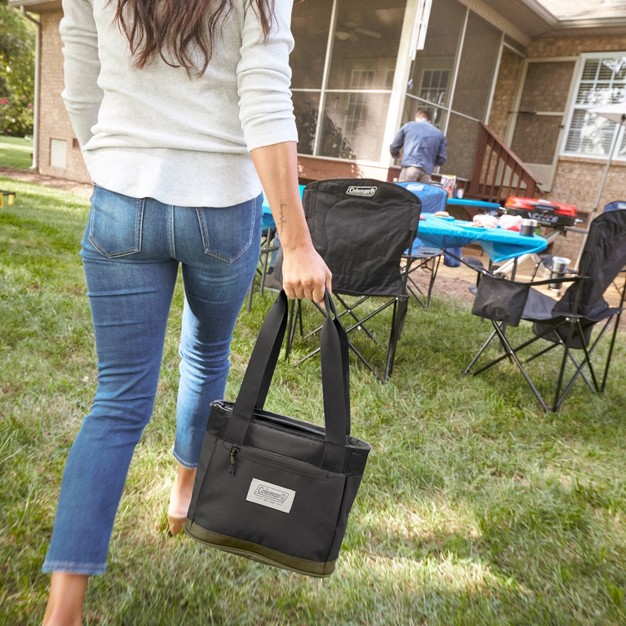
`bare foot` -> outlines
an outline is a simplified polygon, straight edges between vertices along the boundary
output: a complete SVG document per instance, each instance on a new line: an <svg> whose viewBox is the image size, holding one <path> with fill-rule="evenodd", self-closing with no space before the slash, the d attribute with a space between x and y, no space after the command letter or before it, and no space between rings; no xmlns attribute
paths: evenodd
<svg viewBox="0 0 626 626"><path fill-rule="evenodd" d="M177 475L171 489L170 500L167 513L168 517L169 533L175 535L180 533L187 518L187 514L191 500L196 473L196 469L189 469L179 464Z"/></svg>

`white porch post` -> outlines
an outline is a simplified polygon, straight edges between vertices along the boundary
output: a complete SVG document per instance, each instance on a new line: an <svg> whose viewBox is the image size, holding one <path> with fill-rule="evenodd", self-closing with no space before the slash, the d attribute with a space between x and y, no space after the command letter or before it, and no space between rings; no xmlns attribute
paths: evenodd
<svg viewBox="0 0 626 626"><path fill-rule="evenodd" d="M381 148L380 159L381 165L386 163L391 167L393 160L389 152L389 146L401 124L408 82L412 69L411 57L413 52L411 46L414 40L414 33L420 0L407 0L403 26L401 34L389 105L386 125Z"/></svg>

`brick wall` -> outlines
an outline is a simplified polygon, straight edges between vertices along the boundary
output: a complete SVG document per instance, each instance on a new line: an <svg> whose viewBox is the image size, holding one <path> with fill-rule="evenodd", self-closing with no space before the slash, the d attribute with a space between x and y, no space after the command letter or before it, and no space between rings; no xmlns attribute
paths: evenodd
<svg viewBox="0 0 626 626"><path fill-rule="evenodd" d="M541 37L532 41L528 49L528 56L532 58L539 58L577 56L585 53L622 51L626 50L626 33L619 35L575 35L555 37Z"/></svg>
<svg viewBox="0 0 626 626"><path fill-rule="evenodd" d="M493 98L490 116L488 124L491 130L499 137L503 139L506 135L517 89L520 79L523 66L523 58L509 50L505 48L501 60L500 67Z"/></svg>
<svg viewBox="0 0 626 626"><path fill-rule="evenodd" d="M606 165L606 161L589 160L581 158L560 157L550 195L555 200L575 204L579 210L579 217L583 219L582 227L588 226L589 216L596 203ZM539 38L532 42L529 48L529 56L535 58L573 56L577 57L585 53L600 52L626 51L626 34L606 36L570 36L557 38L551 37ZM598 203L599 213L606 204L614 200L626 199L626 187L624 183L626 172L626 166L622 163L612 163L606 181L603 192ZM578 256L584 236L569 232L566 237L559 237L554 244L554 253L574 259Z"/></svg>
<svg viewBox="0 0 626 626"><path fill-rule="evenodd" d="M594 208L604 172L606 162L581 158L560 157L549 197L553 200L575 205L579 210L579 217L583 219L580 227L587 227L590 212ZM530 59L542 59L577 58L584 53L626 51L626 33L619 35L565 35L557 37L543 37L532 40L527 51ZM511 110L513 101L511 96L518 84L512 84L511 77L502 75L513 72L505 55L499 76L489 124L499 136L505 136L509 120L506 112ZM599 210L610 201L621 199L626 201L626 163L612 163L599 204ZM555 78L549 70L553 64L541 64L541 81L546 93L553 98L562 97L562 108L554 108L554 103L545 110L566 110L569 86L554 89ZM576 260L583 239L582 235L570 232L565 236L558 237L552 247L551 252Z"/></svg>
<svg viewBox="0 0 626 626"><path fill-rule="evenodd" d="M63 66L62 45L58 29L62 11L41 13L42 43L41 42L40 92L39 149L39 171L43 174L84 182L90 181L79 147L75 140L73 131L61 97L63 86ZM51 143L54 139L66 143L66 168L54 167L51 163Z"/></svg>

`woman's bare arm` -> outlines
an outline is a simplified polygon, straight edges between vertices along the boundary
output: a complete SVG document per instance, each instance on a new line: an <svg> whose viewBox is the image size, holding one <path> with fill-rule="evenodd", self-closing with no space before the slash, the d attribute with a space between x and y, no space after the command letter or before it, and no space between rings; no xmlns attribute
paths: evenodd
<svg viewBox="0 0 626 626"><path fill-rule="evenodd" d="M283 142L251 150L251 154L272 212L283 251L283 287L288 298L309 299L319 303L323 302L324 290L331 290L332 275L325 263L314 248L306 222L298 189L297 168L297 155L295 142Z"/></svg>

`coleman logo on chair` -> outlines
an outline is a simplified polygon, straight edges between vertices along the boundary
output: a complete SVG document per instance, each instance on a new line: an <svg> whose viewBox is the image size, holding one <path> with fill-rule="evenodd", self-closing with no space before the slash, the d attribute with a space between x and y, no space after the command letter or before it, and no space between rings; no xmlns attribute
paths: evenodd
<svg viewBox="0 0 626 626"><path fill-rule="evenodd" d="M246 499L247 500L254 503L288 513L290 512L296 492L288 488L275 485L266 481L261 481L253 477L250 485Z"/></svg>
<svg viewBox="0 0 626 626"><path fill-rule="evenodd" d="M365 197L369 198L374 196L377 190L377 186L349 186L346 192L346 195Z"/></svg>

